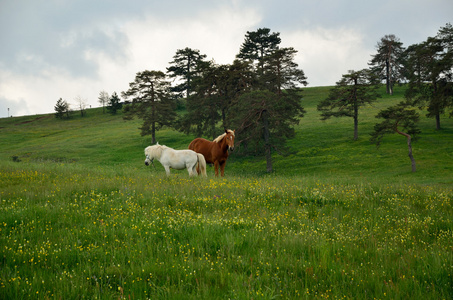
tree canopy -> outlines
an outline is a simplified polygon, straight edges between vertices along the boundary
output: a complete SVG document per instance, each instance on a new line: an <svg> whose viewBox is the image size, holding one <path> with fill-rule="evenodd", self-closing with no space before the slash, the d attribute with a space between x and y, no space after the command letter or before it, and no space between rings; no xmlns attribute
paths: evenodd
<svg viewBox="0 0 453 300"><path fill-rule="evenodd" d="M380 79L385 80L387 93L391 95L393 94L393 87L395 83L403 79L402 70L402 58L404 50L403 43L395 35L391 34L392 35L385 35L378 43L376 47L377 49L377 54L373 55L370 63L371 69Z"/></svg>
<svg viewBox="0 0 453 300"><path fill-rule="evenodd" d="M121 101L116 92L115 91L109 99L107 105L108 103L107 110L112 114L116 114L118 110L120 110L122 107Z"/></svg>
<svg viewBox="0 0 453 300"><path fill-rule="evenodd" d="M130 88L122 94L124 98L132 101L132 103L125 106L124 111L126 120L133 119L135 116L143 120L141 131L141 135L152 135L152 144L156 143L155 135L157 130L164 126L172 126L176 116L175 107L176 109L176 103L170 92L170 82L166 79L166 75L160 71L146 71L136 73L135 81L129 84Z"/></svg>
<svg viewBox="0 0 453 300"><path fill-rule="evenodd" d="M341 80L337 82L335 87L330 90L329 96L318 104L318 110L321 111L321 119L325 120L331 117L352 117L354 121L354 140L358 139L359 108L367 104L374 102L380 95L377 91L379 87L379 80L369 69L364 69L359 71L354 71L352 70L342 76Z"/></svg>
<svg viewBox="0 0 453 300"><path fill-rule="evenodd" d="M235 114L233 118L233 123L237 125L237 136L241 138L241 143L243 144L245 152L266 156L267 167L266 168L267 172L272 172L272 163L271 152L274 150L282 153L285 149L286 139L294 137L295 132L293 126L299 123L299 119L306 113L300 103L300 96L291 93L278 95L267 90L259 90L246 93L241 96L235 108Z"/></svg>
<svg viewBox="0 0 453 300"><path fill-rule="evenodd" d="M247 31L244 41L240 48L240 52L237 54L237 58L250 62L252 67L253 66L257 76L260 80L263 79L264 72L265 66L265 60L273 54L278 49L281 42L280 33L271 33L270 28L260 28L255 31Z"/></svg>
<svg viewBox="0 0 453 300"><path fill-rule="evenodd" d="M181 96L185 92L185 97L189 98L193 90L193 81L200 71L205 65L207 63L203 60L207 57L203 54L200 54L200 50L196 50L186 47L185 49L181 49L177 50L173 58L173 61L170 62L171 66L167 68L167 72L170 78L173 78L181 80L181 83L175 85L170 89Z"/></svg>
<svg viewBox="0 0 453 300"><path fill-rule="evenodd" d="M420 131L417 126L417 123L419 119L419 115L412 106L412 104L406 101L403 101L396 105L380 111L376 117L384 119L381 123L376 124L374 127L374 131L371 135L371 142L372 142L379 146L384 135L393 133L397 133L406 137L409 151L408 155L411 161L412 171L415 172L416 168L415 160L412 153L412 146L411 141Z"/></svg>
<svg viewBox="0 0 453 300"><path fill-rule="evenodd" d="M67 101L66 101L61 98L57 101L57 102L54 108L55 112L56 110L55 116L56 118L63 119L65 116L69 118L70 107Z"/></svg>
<svg viewBox="0 0 453 300"><path fill-rule="evenodd" d="M415 44L408 47L404 54L405 62L405 75L409 82L406 98L421 108L427 105L428 117L434 117L436 121L436 130L441 129L440 119L440 115L444 113L448 107L453 107L453 50L452 40L453 32L453 27L448 23L446 26L440 29L437 37L430 37L425 41L419 44Z"/></svg>
<svg viewBox="0 0 453 300"><path fill-rule="evenodd" d="M281 42L280 33L272 31L268 28L259 28L255 31L248 31L232 64L217 64L214 60L206 61L206 56L196 49L186 48L177 50L167 70L167 75L160 71L149 71L139 72L127 91L122 94L125 99L131 99L132 103L124 107L125 119L136 117L143 119L141 135L151 134L155 143L155 131L164 126L172 126L185 133L214 138L226 128L236 129L236 142L241 153L266 156L268 172L272 170L272 153L286 153L285 142L294 135L294 127L305 113L302 103L302 87L307 85L307 77L294 60L298 51L291 47L280 47ZM377 90L385 80L388 94L392 94L395 83L408 82L405 105L392 106L379 115L386 120L377 127L375 141L380 142L383 134L393 130L386 126L396 118L395 110L403 108L404 118L397 122L397 128L407 120L413 120L414 107L428 110L428 116L436 118L436 128L440 129L440 115L450 108L453 117L453 27L449 24L441 28L435 37L430 37L424 42L404 48L402 42L393 34L386 35L377 43L376 51L369 63L370 68L357 71L350 71L342 77L330 91L328 97L317 104L323 120L333 117L352 117L354 124L354 140L358 140L359 110L381 97ZM186 109L181 115L175 112L177 102ZM406 133L412 135L410 127Z"/></svg>

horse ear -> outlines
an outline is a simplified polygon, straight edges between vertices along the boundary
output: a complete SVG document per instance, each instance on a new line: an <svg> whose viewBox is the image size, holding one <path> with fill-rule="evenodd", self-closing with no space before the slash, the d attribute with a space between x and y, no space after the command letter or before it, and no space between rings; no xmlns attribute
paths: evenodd
<svg viewBox="0 0 453 300"><path fill-rule="evenodd" d="M224 129L226 134L227 132L228 134L228 130L226 129Z"/></svg>

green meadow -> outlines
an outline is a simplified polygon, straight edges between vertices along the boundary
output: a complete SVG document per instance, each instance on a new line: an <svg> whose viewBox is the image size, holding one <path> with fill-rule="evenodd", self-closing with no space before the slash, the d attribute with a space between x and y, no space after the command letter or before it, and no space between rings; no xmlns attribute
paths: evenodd
<svg viewBox="0 0 453 300"><path fill-rule="evenodd" d="M90 109L83 118L76 112L70 120L57 120L53 114L0 119L0 299L421 299L452 299L453 294L453 120L443 115L441 131L436 131L434 121L421 112L420 126L422 133L412 146L418 172L412 173L405 138L396 134L385 137L380 149L369 143L377 111L403 100L404 87L397 87L393 96L386 95L373 105L365 107L359 112L359 141L353 141L353 119L346 118L321 121L315 105L327 95L329 87L304 88L302 102L307 112L296 128L296 137L288 142L290 151L284 155L273 154L274 173L266 174L264 158L240 156L236 151L230 155L223 178L215 178L213 167L208 167L208 178L189 178L186 170L175 171L167 179L163 167L156 161L154 167L145 167L143 149L150 144L150 137L140 137L140 120L124 121L121 115L103 114L101 108ZM185 149L194 137L167 128L156 133L159 143L177 149Z"/></svg>

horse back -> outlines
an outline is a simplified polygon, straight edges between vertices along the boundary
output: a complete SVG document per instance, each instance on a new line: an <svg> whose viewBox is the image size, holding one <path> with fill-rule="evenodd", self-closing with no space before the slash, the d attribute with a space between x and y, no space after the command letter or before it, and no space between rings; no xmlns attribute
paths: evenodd
<svg viewBox="0 0 453 300"><path fill-rule="evenodd" d="M210 141L202 138L195 138L189 145L189 149L201 154L204 156L207 163L212 163L214 162L212 156L212 146L213 142Z"/></svg>

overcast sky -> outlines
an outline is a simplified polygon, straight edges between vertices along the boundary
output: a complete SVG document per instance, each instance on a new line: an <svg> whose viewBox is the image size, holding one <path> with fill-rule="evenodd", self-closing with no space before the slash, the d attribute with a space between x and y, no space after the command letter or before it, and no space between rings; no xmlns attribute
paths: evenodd
<svg viewBox="0 0 453 300"><path fill-rule="evenodd" d="M246 32L265 27L280 33L282 47L294 47L298 52L295 59L308 78L309 87L333 85L348 71L366 68L371 56L376 53L376 44L384 35L395 34L405 46L422 42L429 36L435 36L440 28L453 21L453 0L447 0L258 0L158 0L0 0L0 117L12 116L52 113L59 97L68 101L75 110L78 96L93 107L99 106L98 99L100 91L105 90L111 95L115 90L118 94L128 89L129 82L133 81L136 73L145 70L160 70L165 72L177 50L188 47L199 51L220 64L232 63L244 39Z"/></svg>

